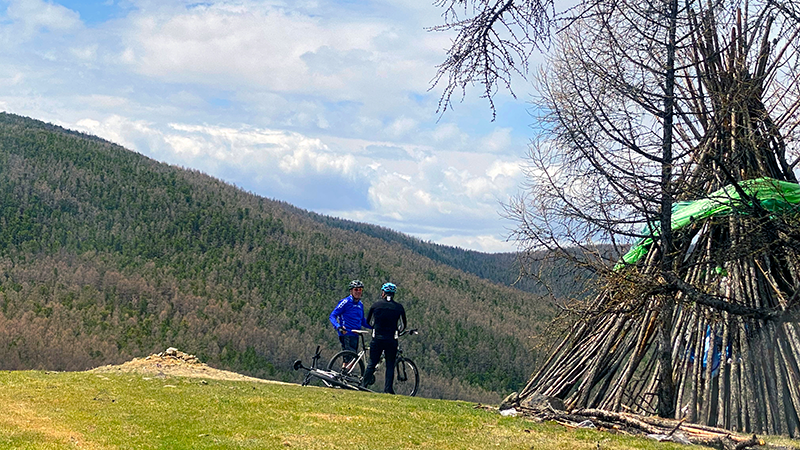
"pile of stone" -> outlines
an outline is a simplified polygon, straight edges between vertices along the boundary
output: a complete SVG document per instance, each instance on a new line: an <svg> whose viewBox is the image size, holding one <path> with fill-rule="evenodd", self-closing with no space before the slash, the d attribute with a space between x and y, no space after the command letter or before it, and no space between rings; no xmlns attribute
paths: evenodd
<svg viewBox="0 0 800 450"><path fill-rule="evenodd" d="M166 351L150 355L144 359L150 361L156 359L167 360L171 360L185 363L190 364L201 364L201 362L195 355L191 355L183 352L173 347L169 347Z"/></svg>

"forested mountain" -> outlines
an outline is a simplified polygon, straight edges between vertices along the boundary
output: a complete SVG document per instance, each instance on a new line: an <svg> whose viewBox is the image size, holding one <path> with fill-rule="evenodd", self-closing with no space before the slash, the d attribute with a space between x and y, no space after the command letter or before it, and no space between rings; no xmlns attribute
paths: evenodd
<svg viewBox="0 0 800 450"><path fill-rule="evenodd" d="M336 218L305 211L298 211L321 223L333 227L354 231L378 238L388 243L394 243L435 262L442 263L497 283L515 287L521 290L540 295L552 294L558 297L581 297L585 282L592 276L588 272L580 270L564 262L553 262L543 263L534 258L524 270L525 275L521 276L521 262L515 253L504 253L490 254L427 242L383 227Z"/></svg>
<svg viewBox="0 0 800 450"><path fill-rule="evenodd" d="M410 323L422 333L405 341L406 353L417 361L423 376L423 396L470 399L494 399L526 382L537 356L534 348L553 311L549 303L538 296L491 282L447 265L450 250L391 232L330 219L248 193L204 174L163 164L101 139L15 115L0 113L0 369L78 370L140 357L173 345L215 366L261 377L297 381L298 375L289 369L293 359L309 356L317 345L323 345L323 357L330 357L339 345L326 317L339 299L345 296L347 282L356 277L366 282L365 304L372 304L383 281L392 281L400 287L398 298L406 307Z"/></svg>

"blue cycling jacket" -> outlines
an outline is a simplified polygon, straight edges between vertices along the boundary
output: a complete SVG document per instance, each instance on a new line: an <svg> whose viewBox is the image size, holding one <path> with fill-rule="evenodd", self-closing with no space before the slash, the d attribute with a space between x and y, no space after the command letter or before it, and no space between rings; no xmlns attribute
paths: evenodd
<svg viewBox="0 0 800 450"><path fill-rule="evenodd" d="M349 296L341 300L331 313L329 317L330 321L337 330L342 326L346 327L347 332L343 334L339 331L339 335L345 335L356 336L349 330L360 329L363 327L372 328L365 320L363 302L360 301L356 302L350 294Z"/></svg>

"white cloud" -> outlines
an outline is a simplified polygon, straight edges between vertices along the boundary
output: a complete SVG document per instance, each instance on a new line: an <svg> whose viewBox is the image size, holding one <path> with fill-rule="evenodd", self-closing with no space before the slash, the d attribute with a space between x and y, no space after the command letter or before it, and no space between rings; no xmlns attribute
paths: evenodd
<svg viewBox="0 0 800 450"><path fill-rule="evenodd" d="M90 119L83 119L76 122L75 126L78 130L87 132L103 138L123 146L129 149L143 153L142 148L156 149L164 146L159 144L163 137L159 132L152 128L152 124L146 121L133 121L118 115L112 115L101 121Z"/></svg>
<svg viewBox="0 0 800 450"><path fill-rule="evenodd" d="M521 179L521 171L512 169L513 163L497 159L491 160L495 156L439 151L437 156L426 156L406 166L394 164L377 168L379 178L373 181L369 189L369 197L374 215L388 219L408 222L421 226L459 229L465 234L471 229L483 229L488 226L496 227L497 212L501 201L506 201L514 194Z"/></svg>
<svg viewBox="0 0 800 450"><path fill-rule="evenodd" d="M120 109L129 105L129 99L122 96L115 96L92 94L94 95L81 96L77 97L78 101L83 105L88 105L95 108L108 109Z"/></svg>
<svg viewBox="0 0 800 450"><path fill-rule="evenodd" d="M417 127L417 121L407 117L402 116L393 121L389 128L391 134L398 137L403 136L413 130Z"/></svg>
<svg viewBox="0 0 800 450"><path fill-rule="evenodd" d="M480 149L494 153L499 153L507 151L513 142L511 136L512 128L497 128L489 135L480 140Z"/></svg>
<svg viewBox="0 0 800 450"><path fill-rule="evenodd" d="M439 142L455 142L463 140L466 136L460 130L457 124L453 123L445 123L438 126L435 130L433 134L434 139Z"/></svg>
<svg viewBox="0 0 800 450"><path fill-rule="evenodd" d="M475 236L471 235L452 235L437 239L437 242L446 245L454 246L469 249L480 249L485 252L511 252L517 250L514 242L507 241L506 236L482 235Z"/></svg>
<svg viewBox="0 0 800 450"><path fill-rule="evenodd" d="M75 57L79 59L88 61L92 61L96 59L99 46L98 44L87 45L89 46L79 47L74 47L69 50Z"/></svg>
<svg viewBox="0 0 800 450"><path fill-rule="evenodd" d="M486 170L486 174L494 181L500 177L504 177L518 179L522 173L522 169L518 161L505 161L497 160L490 165Z"/></svg>
<svg viewBox="0 0 800 450"><path fill-rule="evenodd" d="M279 90L294 88L299 79L306 70L299 58L305 52L312 51L320 45L313 40L309 41L308 37L318 35L313 22L302 18L290 18L278 12L269 11L246 14L221 8L204 8L162 18L139 14L133 24L125 57L136 62L137 70L149 76L160 77L171 81L216 82L219 76L227 76Z"/></svg>
<svg viewBox="0 0 800 450"><path fill-rule="evenodd" d="M4 85L9 86L19 85L24 79L24 74L17 72L16 73L5 75L7 76L0 76L0 86Z"/></svg>
<svg viewBox="0 0 800 450"><path fill-rule="evenodd" d="M41 30L46 30L50 32L70 32L79 30L82 26L79 16L76 12L57 4L48 1L36 0L11 0L5 14L12 22L12 26L20 37L26 38Z"/></svg>
<svg viewBox="0 0 800 450"><path fill-rule="evenodd" d="M322 16L301 14L290 9L252 3L232 7L223 2L204 7L186 9L177 13L173 10L164 11L163 15L141 12L135 14L125 34L126 48L121 52L122 60L132 63L140 73L172 82L218 83L223 79L280 92L312 92L335 100L362 99L379 91L394 91L412 86L416 89L424 89L431 76L419 70L432 67L433 61L398 59L394 53L397 41L401 40L387 20L372 18L352 18L346 21L331 21ZM426 34L421 29L414 41L425 41Z"/></svg>
<svg viewBox="0 0 800 450"><path fill-rule="evenodd" d="M77 122L77 126L83 130L122 144L141 153L175 164L191 167L219 168L223 166L230 170L237 170L243 175L279 171L280 175L289 178L301 175L334 173L355 180L357 163L355 156L333 152L319 139L306 137L298 133L277 130L245 128L238 129L203 125L171 124L164 130L154 124L141 121L132 122L118 116L111 116L102 121L86 119Z"/></svg>
<svg viewBox="0 0 800 450"><path fill-rule="evenodd" d="M419 219L424 216L430 217L432 213L437 215L448 212L445 203L441 201L434 201L431 194L423 189L415 186L410 178L394 173L386 174L375 180L369 189L369 195L371 203L378 213L399 221Z"/></svg>

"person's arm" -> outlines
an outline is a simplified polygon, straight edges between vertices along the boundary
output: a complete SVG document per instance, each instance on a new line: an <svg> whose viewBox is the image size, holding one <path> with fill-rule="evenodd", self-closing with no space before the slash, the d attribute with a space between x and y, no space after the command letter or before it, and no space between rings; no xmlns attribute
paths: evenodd
<svg viewBox="0 0 800 450"><path fill-rule="evenodd" d="M401 325L398 331L401 332L405 330L407 326L407 321L405 311L401 304L401 315L400 317L401 321Z"/></svg>
<svg viewBox="0 0 800 450"><path fill-rule="evenodd" d="M341 316L343 307L346 303L346 299L340 302L334 309L331 313L329 317L329 322L333 325L335 329L339 330L343 326L339 322L339 317Z"/></svg>
<svg viewBox="0 0 800 450"><path fill-rule="evenodd" d="M369 320L362 315L362 327L368 328L369 329L373 329L373 327L374 326L370 325ZM368 313L371 317L372 312L372 308L370 307Z"/></svg>
<svg viewBox="0 0 800 450"><path fill-rule="evenodd" d="M373 321L374 303L370 308L368 312L367 318L365 320L365 325L367 328L374 329L372 322Z"/></svg>
<svg viewBox="0 0 800 450"><path fill-rule="evenodd" d="M408 325L406 322L406 309L402 307L404 306L399 304L400 308L400 320L398 320L400 326L397 329L398 332L403 332L401 331L405 330Z"/></svg>

